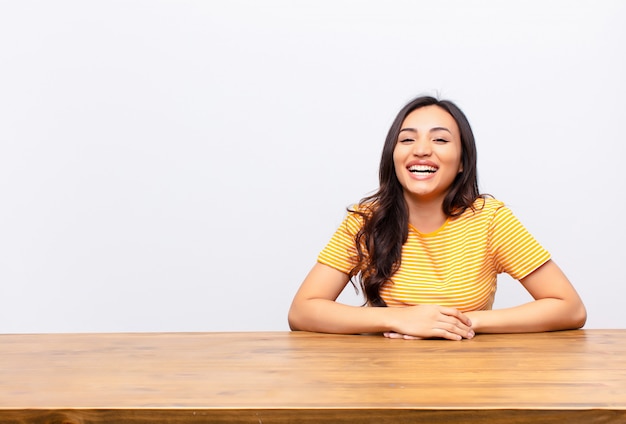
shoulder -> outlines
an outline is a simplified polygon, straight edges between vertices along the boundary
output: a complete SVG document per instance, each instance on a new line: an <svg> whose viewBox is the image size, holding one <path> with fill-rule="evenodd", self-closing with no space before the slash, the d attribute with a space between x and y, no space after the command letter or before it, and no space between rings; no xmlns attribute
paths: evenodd
<svg viewBox="0 0 626 424"><path fill-rule="evenodd" d="M484 196L476 199L470 208L467 208L461 216L466 219L474 217L481 217L483 218L492 217L502 210L509 210L505 203L495 198L488 196Z"/></svg>
<svg viewBox="0 0 626 424"><path fill-rule="evenodd" d="M503 219L507 220L512 214L510 210L503 201L487 196L476 198L471 208L468 208L459 216L451 221L455 228L461 228L465 231L471 230L474 231L486 231Z"/></svg>
<svg viewBox="0 0 626 424"><path fill-rule="evenodd" d="M362 202L354 204L347 208L347 219L357 220L357 221L362 223L366 218L371 218L377 208L377 204L373 201L369 201L367 202Z"/></svg>
<svg viewBox="0 0 626 424"><path fill-rule="evenodd" d="M354 204L347 208L347 212L341 225L339 229L346 231L349 233L354 234L363 226L365 218L371 215L371 206L367 204Z"/></svg>
<svg viewBox="0 0 626 424"><path fill-rule="evenodd" d="M505 203L498 199L491 197L480 197L474 201L473 206L475 210L488 212L492 211L496 211L502 208L506 207Z"/></svg>
<svg viewBox="0 0 626 424"><path fill-rule="evenodd" d="M488 225L489 229L493 234L508 233L518 233L523 230L523 225L509 207L504 202L494 198L486 198L484 199L478 199L475 207L477 212L476 217L483 217L475 220L477 221L481 221Z"/></svg>

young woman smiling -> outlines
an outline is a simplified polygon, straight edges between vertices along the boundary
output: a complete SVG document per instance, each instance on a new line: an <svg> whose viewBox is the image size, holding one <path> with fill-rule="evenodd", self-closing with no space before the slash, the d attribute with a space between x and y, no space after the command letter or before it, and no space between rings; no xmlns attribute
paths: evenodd
<svg viewBox="0 0 626 424"><path fill-rule="evenodd" d="M381 333L390 338L416 339L433 337L454 340L469 339L478 333L501 332L534 332L581 328L586 320L585 307L571 283L545 250L522 225L502 202L478 192L475 141L469 122L461 110L452 102L424 96L415 99L400 110L389 130L383 149L379 171L380 189L373 195L362 199L348 214L318 258L293 299L288 318L292 330L338 333ZM493 310L497 275L503 271L520 281L535 300L515 307ZM360 284L366 299L366 306L358 307L341 304L335 300L349 282Z"/></svg>

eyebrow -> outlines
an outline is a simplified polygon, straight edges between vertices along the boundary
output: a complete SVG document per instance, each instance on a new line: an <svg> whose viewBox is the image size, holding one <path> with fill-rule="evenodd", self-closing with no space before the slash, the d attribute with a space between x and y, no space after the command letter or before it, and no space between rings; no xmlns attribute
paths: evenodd
<svg viewBox="0 0 626 424"><path fill-rule="evenodd" d="M441 131L445 131L451 134L452 136L452 133L448 128L444 127L434 127L430 129L429 132ZM417 133L419 131L415 128L408 127L400 130L399 133L403 132L404 131L408 131Z"/></svg>

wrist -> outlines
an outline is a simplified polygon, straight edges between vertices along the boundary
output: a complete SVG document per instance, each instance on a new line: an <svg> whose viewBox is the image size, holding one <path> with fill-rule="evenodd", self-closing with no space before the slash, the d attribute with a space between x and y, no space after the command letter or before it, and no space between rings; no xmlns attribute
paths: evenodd
<svg viewBox="0 0 626 424"><path fill-rule="evenodd" d="M463 314L465 315L470 319L471 323L471 327L474 332L477 333L481 332L481 312L483 311L470 311Z"/></svg>
<svg viewBox="0 0 626 424"><path fill-rule="evenodd" d="M399 308L393 307L373 307L376 311L378 315L378 321L382 331L385 332L394 332L398 330L400 320L398 317L398 312Z"/></svg>

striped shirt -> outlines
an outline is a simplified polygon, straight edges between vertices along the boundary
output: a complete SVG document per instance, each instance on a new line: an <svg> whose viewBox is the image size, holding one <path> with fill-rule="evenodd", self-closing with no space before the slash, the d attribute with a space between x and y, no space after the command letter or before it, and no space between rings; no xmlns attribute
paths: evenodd
<svg viewBox="0 0 626 424"><path fill-rule="evenodd" d="M475 201L475 211L468 209L458 217L448 219L441 228L425 235L409 224L408 241L403 245L400 267L391 280L384 284L380 294L388 306L402 306L422 304L434 304L456 308L463 312L491 309L495 297L497 274L505 272L515 279L522 279L550 259L550 254L542 247L503 203L490 198ZM318 261L347 274L356 264L355 236L362 224L362 218L357 214L349 212L346 218L318 257Z"/></svg>

